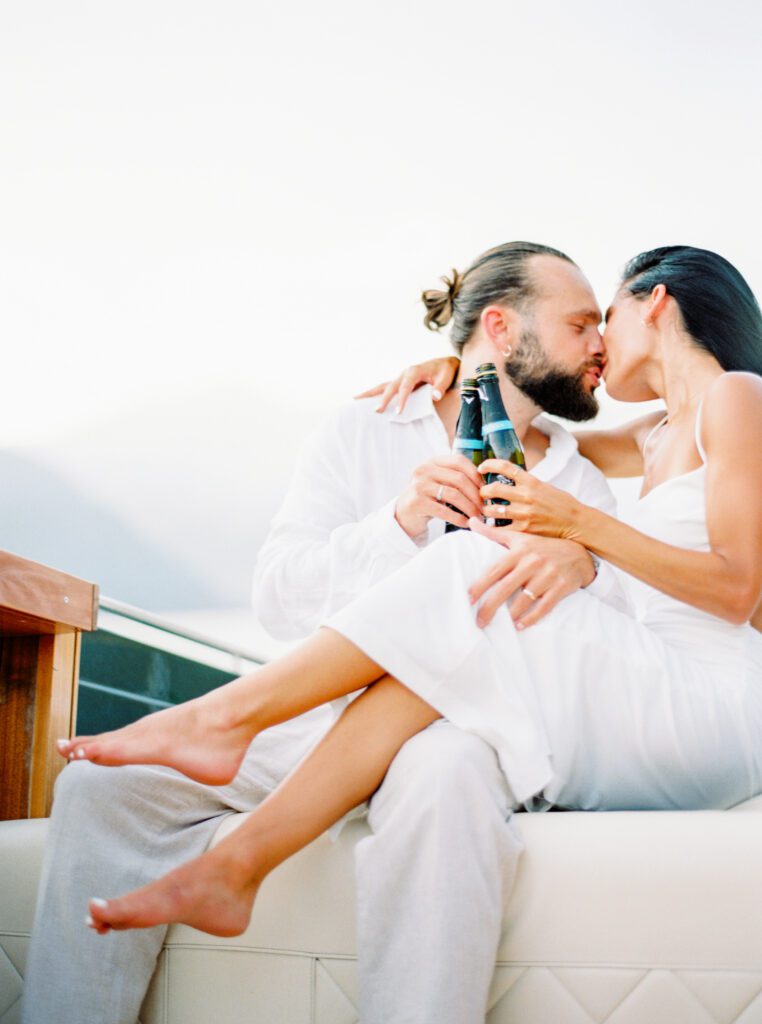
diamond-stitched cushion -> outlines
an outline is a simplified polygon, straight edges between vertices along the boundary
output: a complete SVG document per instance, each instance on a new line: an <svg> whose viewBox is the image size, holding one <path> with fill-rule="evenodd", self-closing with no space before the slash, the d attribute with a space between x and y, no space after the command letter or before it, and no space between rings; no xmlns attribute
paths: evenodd
<svg viewBox="0 0 762 1024"><path fill-rule="evenodd" d="M752 804L730 812L528 815L520 817L526 850L509 911L489 1001L489 1024L762 1024L762 831ZM144 1006L141 1024L242 1024L261 1018L271 1024L354 1024L359 1021L354 923L353 850L366 825L351 823L335 846L325 836L277 870L263 886L250 929L236 940L218 940L181 926L171 928L151 995ZM18 1024L21 985L45 830L44 821L0 823L0 871L6 882L0 890L0 1024ZM235 816L222 827L218 836L241 823L245 816Z"/></svg>

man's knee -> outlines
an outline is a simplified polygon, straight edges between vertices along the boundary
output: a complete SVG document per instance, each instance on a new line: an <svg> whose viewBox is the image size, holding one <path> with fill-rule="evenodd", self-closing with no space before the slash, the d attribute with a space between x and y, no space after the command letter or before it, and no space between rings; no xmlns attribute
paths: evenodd
<svg viewBox="0 0 762 1024"><path fill-rule="evenodd" d="M388 776L407 786L420 784L451 788L481 780L492 782L500 774L495 751L483 740L477 736L459 729L445 721L438 721L406 742L390 767Z"/></svg>
<svg viewBox="0 0 762 1024"><path fill-rule="evenodd" d="M446 533L435 542L463 562L476 573L493 564L501 555L505 553L505 549L492 540L470 530L463 530Z"/></svg>
<svg viewBox="0 0 762 1024"><path fill-rule="evenodd" d="M87 761L71 761L61 772L56 782L54 792L53 813L62 812L64 805L69 809L80 805L86 808L121 805L142 797L154 784L155 769L142 766L129 766L118 768L100 766Z"/></svg>
<svg viewBox="0 0 762 1024"><path fill-rule="evenodd" d="M509 791L493 749L479 737L459 730L447 722L437 722L406 742L398 753L371 804L371 824L390 814L396 809L410 815L440 813L444 805L461 814L482 813L485 804L496 806L504 817L510 810Z"/></svg>

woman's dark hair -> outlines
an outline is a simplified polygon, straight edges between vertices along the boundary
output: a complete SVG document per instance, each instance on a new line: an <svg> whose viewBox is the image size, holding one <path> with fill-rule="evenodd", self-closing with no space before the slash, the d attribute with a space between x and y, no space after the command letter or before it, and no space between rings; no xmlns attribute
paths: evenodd
<svg viewBox="0 0 762 1024"><path fill-rule="evenodd" d="M446 290L432 289L422 292L422 300L427 310L424 323L430 330L439 330L452 320L450 340L459 356L475 330L483 309L493 303L500 302L521 310L526 308L536 296L535 284L528 270L528 260L535 255L552 255L573 264L571 259L559 250L543 245L529 242L515 241L492 248L477 258L462 275L453 269L452 278L442 277Z"/></svg>
<svg viewBox="0 0 762 1024"><path fill-rule="evenodd" d="M762 314L758 303L748 284L736 268L724 258L713 252L688 246L668 246L642 253L631 260L625 268L622 279L623 287L635 296L648 296L656 285L662 284L677 303L685 328L698 345L712 354L726 371L737 370L747 371L762 375Z"/></svg>

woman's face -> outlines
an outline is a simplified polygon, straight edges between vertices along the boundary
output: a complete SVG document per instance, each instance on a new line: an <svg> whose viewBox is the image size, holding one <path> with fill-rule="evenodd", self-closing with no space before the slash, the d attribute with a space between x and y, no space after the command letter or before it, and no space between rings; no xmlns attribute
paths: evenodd
<svg viewBox="0 0 762 1024"><path fill-rule="evenodd" d="M647 401L657 397L648 383L645 372L651 355L651 345L653 330L643 323L647 302L643 299L638 299L621 286L605 314L606 323L603 338L606 349L607 359L603 374L607 393L616 400L627 402Z"/></svg>

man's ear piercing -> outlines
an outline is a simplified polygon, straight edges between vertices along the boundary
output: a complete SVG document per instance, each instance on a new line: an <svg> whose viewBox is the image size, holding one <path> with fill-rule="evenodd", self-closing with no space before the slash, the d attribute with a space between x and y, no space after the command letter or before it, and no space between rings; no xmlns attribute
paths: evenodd
<svg viewBox="0 0 762 1024"><path fill-rule="evenodd" d="M506 349L503 352L503 354L506 358L511 356L512 350L512 346L508 345Z"/></svg>

